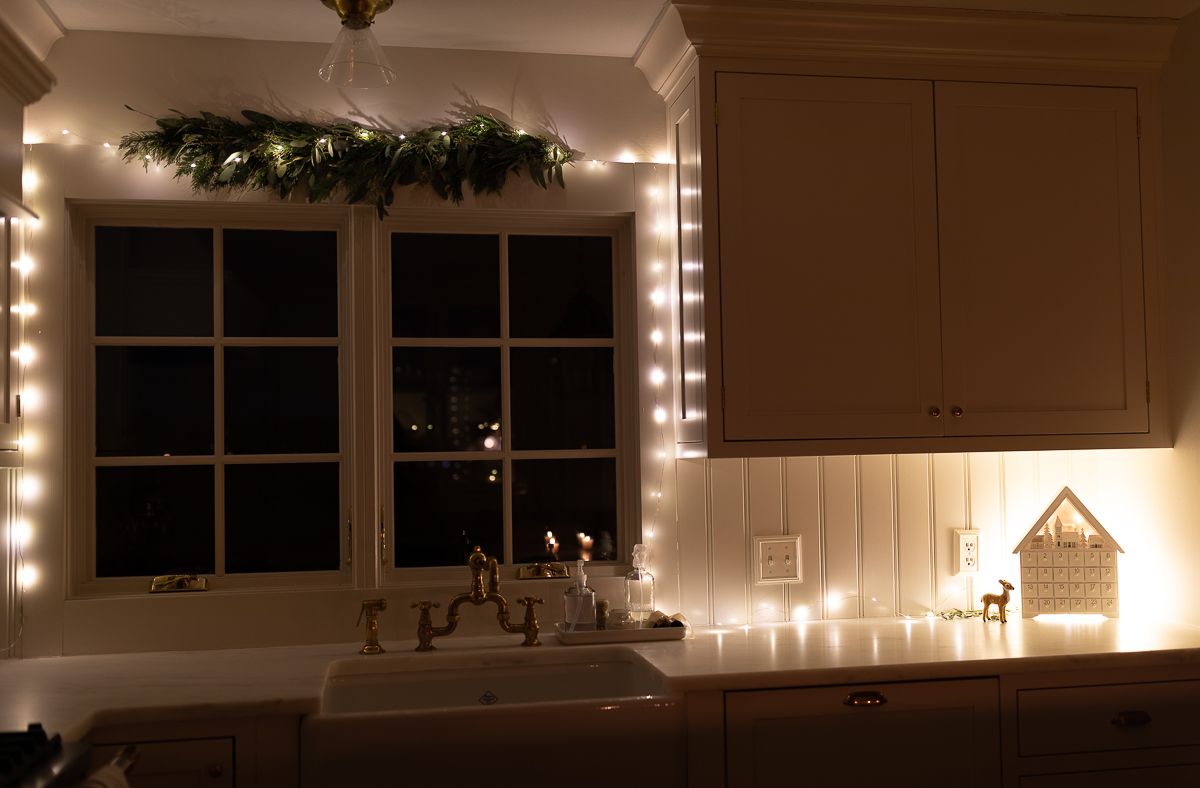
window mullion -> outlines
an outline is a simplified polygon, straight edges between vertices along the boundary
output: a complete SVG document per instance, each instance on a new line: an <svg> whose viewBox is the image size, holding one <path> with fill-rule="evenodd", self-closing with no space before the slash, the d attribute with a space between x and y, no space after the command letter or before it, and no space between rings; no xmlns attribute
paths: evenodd
<svg viewBox="0 0 1200 788"><path fill-rule="evenodd" d="M214 269L213 275L214 289L213 297L214 319L213 323L214 339L213 346L214 358L214 525L215 574L219 577L225 576L225 482L223 464L224 452L224 364L223 341L224 336L223 311L223 227L217 226L213 229L214 247L213 261Z"/></svg>
<svg viewBox="0 0 1200 788"><path fill-rule="evenodd" d="M512 435L511 417L509 300L508 275L508 233L501 231L499 240L500 274L499 280L500 292L501 379L501 408L502 490L504 563L511 565L514 559L512 511L513 507L513 472L511 455Z"/></svg>

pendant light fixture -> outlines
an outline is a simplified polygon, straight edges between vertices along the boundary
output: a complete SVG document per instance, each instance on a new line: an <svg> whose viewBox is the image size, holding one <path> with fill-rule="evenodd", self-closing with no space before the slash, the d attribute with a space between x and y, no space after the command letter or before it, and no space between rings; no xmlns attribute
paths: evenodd
<svg viewBox="0 0 1200 788"><path fill-rule="evenodd" d="M362 88L383 87L392 84L397 75L390 65L379 44L370 29L376 15L390 9L393 0L320 0L324 5L337 12L341 20L341 29L328 52L318 72L321 80L344 87Z"/></svg>

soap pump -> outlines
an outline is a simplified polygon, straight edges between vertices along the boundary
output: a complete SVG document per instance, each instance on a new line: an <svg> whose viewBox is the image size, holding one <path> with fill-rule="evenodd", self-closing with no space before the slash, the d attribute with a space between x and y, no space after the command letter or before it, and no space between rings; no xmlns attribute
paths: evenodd
<svg viewBox="0 0 1200 788"><path fill-rule="evenodd" d="M567 631L591 631L596 629L596 608L594 591L586 585L587 577L584 571L585 562L577 559L575 575L575 585L567 589L564 594L565 622Z"/></svg>
<svg viewBox="0 0 1200 788"><path fill-rule="evenodd" d="M624 585L626 607L632 619L641 628L655 609L654 596L654 577L646 568L649 550L644 544L636 544L633 549L633 569L625 576Z"/></svg>

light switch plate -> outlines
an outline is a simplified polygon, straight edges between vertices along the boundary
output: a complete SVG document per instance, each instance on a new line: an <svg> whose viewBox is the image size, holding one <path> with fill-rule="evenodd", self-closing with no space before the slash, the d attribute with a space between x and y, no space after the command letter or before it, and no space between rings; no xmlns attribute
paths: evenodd
<svg viewBox="0 0 1200 788"><path fill-rule="evenodd" d="M801 537L797 536L754 536L756 562L755 585L782 583L802 582L801 557Z"/></svg>

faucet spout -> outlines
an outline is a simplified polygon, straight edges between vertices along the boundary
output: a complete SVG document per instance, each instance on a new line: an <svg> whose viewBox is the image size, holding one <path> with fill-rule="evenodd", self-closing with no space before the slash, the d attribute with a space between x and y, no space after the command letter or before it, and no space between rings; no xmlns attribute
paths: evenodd
<svg viewBox="0 0 1200 788"><path fill-rule="evenodd" d="M414 604L414 608L420 608L420 615L417 628L418 644L416 651L434 651L433 638L453 634L461 618L458 608L467 603L477 606L493 603L497 606L497 619L502 630L511 633L524 635L522 646L541 646L538 635L540 629L533 605L543 603L542 599L534 597L523 597L517 601L527 607L522 625L514 625L511 621L508 601L499 591L500 580L497 558L485 556L477 546L466 563L472 574L471 585L468 591L454 596L447 607L446 624L440 627L433 627L430 607L437 607L436 603L425 601ZM484 590L484 577L485 571L488 575L487 591Z"/></svg>

